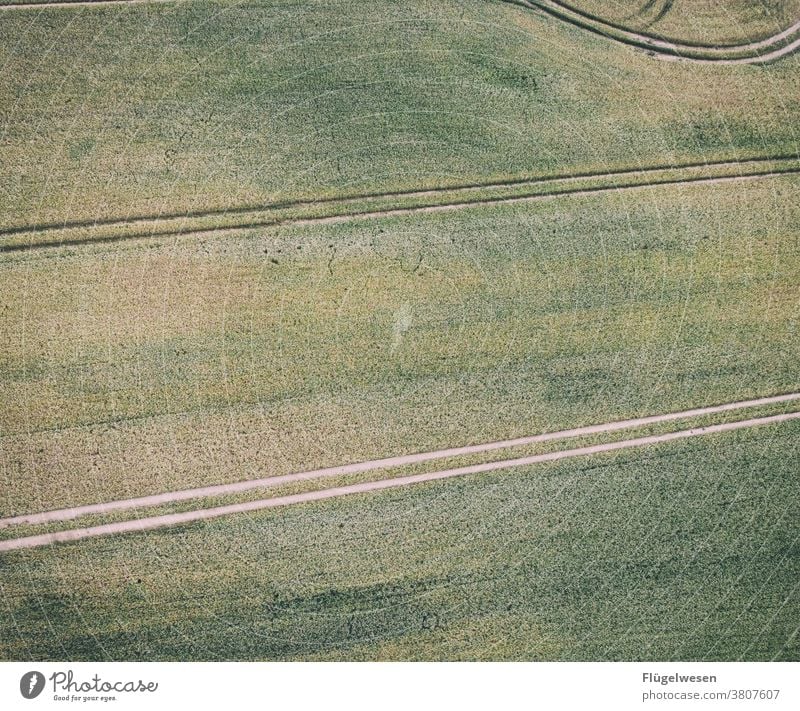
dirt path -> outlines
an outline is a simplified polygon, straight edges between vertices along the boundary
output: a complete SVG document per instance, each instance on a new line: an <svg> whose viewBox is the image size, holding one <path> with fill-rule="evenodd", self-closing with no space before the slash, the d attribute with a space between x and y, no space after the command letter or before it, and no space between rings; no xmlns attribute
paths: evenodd
<svg viewBox="0 0 800 711"><path fill-rule="evenodd" d="M658 55L700 63L733 64L761 64L770 62L792 53L800 47L800 36L787 42L800 32L800 20L780 32L761 40L735 45L708 45L683 43L661 39L649 34L633 31L584 12L556 0L508 0L511 2L531 9L540 10L560 20L615 41L646 50Z"/></svg>
<svg viewBox="0 0 800 711"><path fill-rule="evenodd" d="M635 169L622 169L596 173L583 172L482 183L478 182L457 184L445 187L416 189L287 200L259 205L239 206L171 213L143 214L121 218L105 218L13 226L0 228L0 237L29 233L63 232L75 229L100 227L107 228L154 225L190 219L215 218L232 215L255 215L286 208L302 208L323 205L344 206L380 200L414 199L443 196L455 193L475 193L504 189L522 189L554 184L587 181L638 180L635 185L652 184L648 177L685 171L690 177L709 178L729 170L737 170L730 176L737 177L760 174L759 170L800 167L800 163L796 155L783 155L731 161L704 161L674 165L659 165Z"/></svg>
<svg viewBox="0 0 800 711"><path fill-rule="evenodd" d="M600 424L506 440L392 457L289 474L169 492L154 495L24 515L0 519L0 528L16 525L31 525L70 520L84 515L103 514L121 510L146 508L189 500L239 493L255 489L272 487L289 483L319 479L415 464L441 459L477 454L547 442L617 431L695 417L712 415L755 407L800 401L800 392L774 396Z"/></svg>
<svg viewBox="0 0 800 711"><path fill-rule="evenodd" d="M615 41L637 47L665 57L701 63L734 64L761 64L771 62L796 51L800 45L800 36L785 44L784 42L800 32L800 20L777 34L761 40L735 45L713 45L691 44L665 40L646 33L633 31L555 0L507 0L508 2L544 12L560 20ZM46 8L59 8L146 4L159 2L169 2L173 0L83 0L75 2L18 3L0 6L0 10L26 10Z"/></svg>
<svg viewBox="0 0 800 711"><path fill-rule="evenodd" d="M62 2L46 2L38 3L34 2L0 5L0 10L19 10L47 8L85 7L98 6L152 4L159 3L175 2L180 0L79 0L75 2L65 0Z"/></svg>
<svg viewBox="0 0 800 711"><path fill-rule="evenodd" d="M733 162L729 161L643 169L544 177L536 179L410 191L394 192L269 204L262 207L234 208L178 215L148 216L127 219L11 227L0 229L0 252L16 252L95 243L117 242L154 237L232 234L245 229L331 223L360 219L370 219L416 213L439 212L476 207L554 199L567 196L584 196L611 191L697 183L708 184L752 180L800 173L800 161L795 157L770 157ZM280 217L276 212L286 208L313 209L322 205L331 205L332 214ZM369 205L378 201L423 200L436 199L436 203L370 209ZM228 219L227 224L203 226L197 222L210 218ZM134 232L97 234L95 229L112 231L121 228L130 228ZM517 195L508 196L507 191L522 191ZM76 231L85 230L80 236L70 237Z"/></svg>
<svg viewBox="0 0 800 711"><path fill-rule="evenodd" d="M149 530L211 519L229 515L382 490L402 487L427 482L468 475L620 450L638 448L688 438L780 423L800 418L799 412L794 412L643 437L639 438L524 457L396 478L373 481L315 491L211 508L126 521L90 527L0 541L0 552L43 546L58 542L76 541L92 537Z"/></svg>
<svg viewBox="0 0 800 711"><path fill-rule="evenodd" d="M289 219L275 223L279 225L298 225L327 224L354 220L361 218L381 218L416 213L428 213L452 211L473 207L486 207L502 204L512 204L555 199L566 196L575 197L588 196L605 192L691 184L721 184L729 182L740 182L800 173L800 168L788 170L772 171L731 176L709 177L701 177L618 184L594 187L569 189L560 191L500 198L489 198L423 206L403 207L318 217ZM215 230L200 230L195 233L200 234Z"/></svg>

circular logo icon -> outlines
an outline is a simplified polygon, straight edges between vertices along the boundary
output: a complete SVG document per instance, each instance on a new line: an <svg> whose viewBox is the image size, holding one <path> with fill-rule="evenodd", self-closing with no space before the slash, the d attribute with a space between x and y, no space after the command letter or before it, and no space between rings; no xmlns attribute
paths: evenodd
<svg viewBox="0 0 800 711"><path fill-rule="evenodd" d="M20 690L23 697L27 699L32 699L37 697L42 691L45 685L45 678L43 674L37 671L32 671L24 674L20 681Z"/></svg>

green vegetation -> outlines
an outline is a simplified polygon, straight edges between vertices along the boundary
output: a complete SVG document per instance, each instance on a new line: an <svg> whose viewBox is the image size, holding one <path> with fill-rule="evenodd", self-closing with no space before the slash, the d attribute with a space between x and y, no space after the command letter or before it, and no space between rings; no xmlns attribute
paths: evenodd
<svg viewBox="0 0 800 711"><path fill-rule="evenodd" d="M0 229L31 224L229 208L300 197L315 197L572 173L799 152L793 122L800 85L794 57L767 67L668 64L543 14L498 0L377 0L333 0L310 7L305 1L224 3L198 1L80 9L80 21L64 23L66 8L4 13L0 27L0 91L3 160L0 165Z"/></svg>
<svg viewBox="0 0 800 711"><path fill-rule="evenodd" d="M0 541L61 532L65 530L92 527L132 520L207 509L331 489L346 486L471 466L599 445L670 433L755 418L773 417L798 411L798 402L790 402L741 409L703 417L690 417L664 423L634 427L598 434L564 438L521 446L507 447L487 452L453 456L423 462L371 469L359 473L327 475L287 482L276 481L273 476L270 484L240 492L221 493L155 505L121 509L104 513L85 513L76 517L41 523L17 523L0 529Z"/></svg>
<svg viewBox="0 0 800 711"><path fill-rule="evenodd" d="M766 66L694 64L660 58L504 0L193 1L109 7L3 10L0 21L0 517L279 474L799 391L800 182L797 133L800 81L796 54ZM215 520L205 524L0 554L0 659L798 659L797 421L763 428ZM634 29L645 30L692 43L735 43L767 36L797 20L800 0L781 2L568 2ZM438 463L451 466L599 442L596 436ZM1 531L0 538L136 517L129 513ZM611 171L661 167L641 180L685 180L684 184L637 186ZM276 488L273 495L378 477L374 472ZM655 426L653 432L754 416L756 411ZM261 491L219 497L205 506L263 497ZM434 469L427 463L383 472L388 477ZM185 501L137 515L191 509ZM512 202L431 209L502 198ZM643 435L641 431L602 436L603 441ZM785 174L740 179L752 170Z"/></svg>
<svg viewBox="0 0 800 711"><path fill-rule="evenodd" d="M7 611L0 619L0 657L18 659L518 659L799 660L797 634L799 560L796 524L800 511L796 475L798 424L777 427L544 466L220 520L201 525L10 554L0 557L0 578Z"/></svg>
<svg viewBox="0 0 800 711"><path fill-rule="evenodd" d="M738 162L701 163L664 168L620 171L607 174L589 174L528 180L514 180L498 183L362 196L346 196L323 200L304 200L275 203L252 210L198 212L186 215L52 227L39 230L28 228L6 236L0 245L0 253L24 251L31 247L76 246L91 242L108 243L159 236L173 237L190 233L214 232L223 237L232 229L281 226L336 221L357 216L378 217L472 204L479 205L522 200L543 199L549 196L609 192L617 189L696 182L714 182L724 178L738 178L800 172L800 157L754 159Z"/></svg>
<svg viewBox="0 0 800 711"><path fill-rule="evenodd" d="M798 177L787 176L750 182L664 187L380 219L255 231L245 234L138 241L4 255L0 323L9 336L0 346L4 476L2 515L144 494L515 436L798 389L796 285L800 281Z"/></svg>
<svg viewBox="0 0 800 711"><path fill-rule="evenodd" d="M653 36L676 41L708 45L740 44L773 36L800 20L800 0L558 0L565 6L579 10L631 30L645 32Z"/></svg>

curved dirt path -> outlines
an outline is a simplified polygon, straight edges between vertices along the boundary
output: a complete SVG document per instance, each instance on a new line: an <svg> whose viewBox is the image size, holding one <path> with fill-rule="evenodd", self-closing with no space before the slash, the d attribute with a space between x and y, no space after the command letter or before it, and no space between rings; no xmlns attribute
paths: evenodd
<svg viewBox="0 0 800 711"><path fill-rule="evenodd" d="M561 451L395 478L367 482L315 491L180 513L157 516L77 529L0 541L0 552L43 546L59 542L75 541L93 537L150 530L216 518L233 514L262 510L362 493L402 487L427 482L468 475L620 450L638 448L688 438L780 423L800 418L799 412L794 412L716 425Z"/></svg>
<svg viewBox="0 0 800 711"><path fill-rule="evenodd" d="M757 49L768 46L785 39L793 33L795 25L791 25L773 35L770 35L759 40L752 40L748 42L724 42L712 43L696 41L683 41L676 36L671 37L657 34L647 31L650 27L634 30L618 21L607 20L599 15L574 6L569 0L543 0L564 9L573 12L584 17L623 31L629 31L648 40L664 43L668 46L694 47L703 50L719 50L734 49L743 47ZM672 9L666 6L661 13L650 22L659 20ZM633 20L642 17L636 13L628 16L625 20ZM538 2L541 0L527 0L531 2Z"/></svg>
<svg viewBox="0 0 800 711"><path fill-rule="evenodd" d="M756 41L735 45L705 45L664 40L646 33L633 31L555 0L505 0L508 2L543 11L558 19L618 42L641 48L665 57L703 63L732 64L762 64L774 61L794 52L800 47L800 36L785 45L783 43L796 34L800 34L800 20L775 35ZM0 10L27 10L47 8L58 8L145 4L170 2L176 0L82 0L73 2L14 3L0 6Z"/></svg>
<svg viewBox="0 0 800 711"><path fill-rule="evenodd" d="M756 41L735 45L705 45L664 40L645 33L632 31L554 0L506 0L512 3L543 11L560 20L615 41L649 51L667 58L680 59L699 63L730 64L762 64L774 61L794 52L800 47L800 27L800 19L790 26L772 36Z"/></svg>
<svg viewBox="0 0 800 711"><path fill-rule="evenodd" d="M681 411L588 426L512 439L380 459L307 471L224 484L174 491L153 495L23 515L0 519L0 528L16 525L34 525L74 519L83 515L104 514L121 510L153 507L193 499L200 499L244 492L255 489L272 487L289 483L334 477L415 464L441 459L477 454L535 444L635 428L683 419L717 414L755 407L800 401L800 392Z"/></svg>

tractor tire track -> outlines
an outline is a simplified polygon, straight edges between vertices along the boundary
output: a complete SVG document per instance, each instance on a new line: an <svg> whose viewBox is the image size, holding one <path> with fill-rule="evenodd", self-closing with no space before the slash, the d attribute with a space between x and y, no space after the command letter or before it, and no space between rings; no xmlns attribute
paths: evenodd
<svg viewBox="0 0 800 711"><path fill-rule="evenodd" d="M87 221L0 229L0 252L16 252L95 243L110 243L155 237L192 236L231 233L249 229L337 222L418 213L447 211L475 206L484 206L550 199L566 196L583 196L610 191L696 183L715 183L750 180L800 173L800 160L795 155L770 158L760 158L737 162L730 161L560 176L453 187L371 194L314 200L300 200L268 204L264 206L115 220ZM284 209L312 209L321 205L343 208L341 212L318 215L281 217L269 214ZM68 234L77 230L91 230L95 227L108 230L130 228L136 231L119 234L92 234L71 238ZM369 209L369 202L401 200L423 200L414 205ZM228 216L232 220L224 225L197 226L190 221ZM522 191L512 196L491 194L511 190ZM8 239L34 236L35 241ZM47 234L57 234L58 238L46 239ZM690 173L681 177L675 175L681 172Z"/></svg>
<svg viewBox="0 0 800 711"><path fill-rule="evenodd" d="M708 64L765 64L779 59L796 51L800 45L800 19L780 32L761 40L737 44L722 45L679 42L667 40L647 33L634 31L556 0L504 0L530 9L540 10L559 20L614 41L641 49L669 58Z"/></svg>
<svg viewBox="0 0 800 711"><path fill-rule="evenodd" d="M629 419L512 439L398 456L257 479L169 492L147 496L22 515L0 519L0 529L15 525L35 525L70 520L82 516L158 506L194 499L214 497L293 483L410 465L441 459L478 454L530 445L653 425L683 419L706 416L756 407L800 401L800 392L798 392L637 418Z"/></svg>
<svg viewBox="0 0 800 711"><path fill-rule="evenodd" d="M684 439L780 423L800 419L800 411L655 435L513 459L474 465L389 479L385 479L314 491L179 513L158 516L0 541L0 552L4 552L102 536L145 531L217 518L230 515L389 489L469 475L621 450L639 448Z"/></svg>
<svg viewBox="0 0 800 711"><path fill-rule="evenodd" d="M64 0L60 2L44 2L10 3L0 5L0 10L30 10L44 8L58 8L104 6L152 4L174 2L179 5L181 0L77 0L73 2L69 0Z"/></svg>
<svg viewBox="0 0 800 711"><path fill-rule="evenodd" d="M784 45L787 40L796 34L800 34L800 20L778 33L761 40L738 44L718 45L671 41L643 32L635 32L618 24L578 9L557 0L504 0L510 3L542 11L559 20L614 41L643 49L668 57L703 63L734 64L761 64L771 62L796 51L800 45L800 36ZM59 8L149 4L170 2L172 0L82 0L74 2L13 3L0 6L0 10L30 10L48 8ZM667 3L660 13L664 14L671 8L671 3Z"/></svg>

